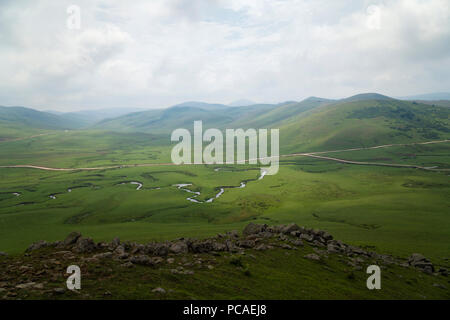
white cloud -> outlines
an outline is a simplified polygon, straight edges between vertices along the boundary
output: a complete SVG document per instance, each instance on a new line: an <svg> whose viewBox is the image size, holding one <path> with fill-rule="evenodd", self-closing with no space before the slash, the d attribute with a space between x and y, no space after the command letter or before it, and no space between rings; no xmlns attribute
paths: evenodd
<svg viewBox="0 0 450 320"><path fill-rule="evenodd" d="M162 0L125 2L121 1L76 1L81 9L81 30L66 29L67 9L71 1L46 1L33 3L22 1L2 1L0 5L0 104L50 108L61 110L123 106L162 107L186 100L226 102L241 98L259 101L279 101L303 98L310 95L340 97L360 92L374 91L392 95L401 95L437 91L448 91L450 80L447 72L450 68L450 3L446 0L355 1L245 0ZM371 7L375 5L379 27L374 27Z"/></svg>

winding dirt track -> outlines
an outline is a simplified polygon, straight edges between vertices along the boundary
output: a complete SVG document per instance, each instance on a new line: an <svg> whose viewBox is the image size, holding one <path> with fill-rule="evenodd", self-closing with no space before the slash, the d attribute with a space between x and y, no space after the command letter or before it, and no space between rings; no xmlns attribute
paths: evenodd
<svg viewBox="0 0 450 320"><path fill-rule="evenodd" d="M450 169L442 169L431 167L425 167L416 165L368 162L354 161L318 155L321 154L352 151L367 150L400 146L423 145L450 142L450 140L439 140L435 141L421 142L405 144L392 144L369 147L353 148L349 149L325 151L305 153L297 153L282 155L278 157L286 157L303 156L349 164L359 165L383 166L405 168L412 168L433 171L450 171ZM169 166L176 164L170 163L155 163L153 164L139 164L123 165L109 166L86 168L55 168L31 165L16 165L0 166L0 168L27 168L51 171L89 171L96 170L115 169L135 167ZM259 158L256 160L272 158L268 157L266 158Z"/></svg>

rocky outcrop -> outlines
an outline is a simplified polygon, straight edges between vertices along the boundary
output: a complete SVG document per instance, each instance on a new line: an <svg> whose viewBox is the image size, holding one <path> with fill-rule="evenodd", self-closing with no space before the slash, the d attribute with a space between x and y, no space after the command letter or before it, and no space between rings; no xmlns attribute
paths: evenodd
<svg viewBox="0 0 450 320"><path fill-rule="evenodd" d="M243 235L246 236L260 233L266 230L267 226L268 225L262 225L253 223L249 223L244 229L243 231Z"/></svg>
<svg viewBox="0 0 450 320"><path fill-rule="evenodd" d="M42 240L31 244L27 249L26 252L29 252L37 250L43 248L47 247L49 245L46 241Z"/></svg>
<svg viewBox="0 0 450 320"><path fill-rule="evenodd" d="M64 247L67 247L76 243L79 238L81 237L81 233L77 232L72 232L66 237L62 244L63 244Z"/></svg>
<svg viewBox="0 0 450 320"><path fill-rule="evenodd" d="M275 247L291 250L297 250L307 244L313 247L315 253L307 254L305 258L318 261L327 258L329 254L337 254L344 258L348 265L360 269L367 258L381 264L395 264L405 267L413 267L430 274L435 272L435 268L431 262L422 255L417 253L412 254L407 261L369 251L359 247L346 244L341 241L334 239L332 235L323 230L311 229L299 226L294 223L286 225L270 226L263 224L249 223L243 230L242 236L236 231L219 234L212 238L200 240L180 238L173 241L155 242L140 244L132 242L121 242L119 238L115 238L110 243L102 242L96 244L92 239L83 237L79 232L71 232L64 241L49 243L42 241L34 242L26 251L30 252L47 247L64 248L64 252L84 254L96 253L90 257L83 258L89 260L113 259L122 262L124 267L131 267L135 265L154 266L164 260L177 255L190 254L203 254L207 253L216 254L220 252L242 253L246 250L253 249L259 251L269 250ZM437 268L437 274L447 276L449 271L444 268Z"/></svg>
<svg viewBox="0 0 450 320"><path fill-rule="evenodd" d="M408 264L412 266L420 269L425 272L430 274L434 272L434 267L432 263L426 258L421 254L417 253L413 253L409 258L408 260Z"/></svg>

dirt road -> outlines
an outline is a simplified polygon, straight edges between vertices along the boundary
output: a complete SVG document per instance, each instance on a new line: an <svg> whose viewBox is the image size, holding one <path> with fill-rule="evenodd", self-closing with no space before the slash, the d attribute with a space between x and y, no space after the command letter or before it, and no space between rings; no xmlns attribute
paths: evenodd
<svg viewBox="0 0 450 320"><path fill-rule="evenodd" d="M450 142L450 140L439 140L437 141L420 142L405 144L392 144L369 147L354 148L339 150L324 151L305 153L297 153L281 155L279 157L284 157L303 156L315 158L349 164L358 165L384 166L406 168L413 168L432 171L450 171L450 169L442 169L431 167L425 167L416 165L400 164L355 161L323 156L319 154L353 151L367 150L400 146L423 145ZM86 168L54 168L42 166L28 165L14 165L0 166L0 168L27 168L51 171L89 171L96 170L115 169L135 167L169 166L176 164L170 163L156 163L152 164L139 164L123 165L109 166ZM259 160L264 158L258 158Z"/></svg>

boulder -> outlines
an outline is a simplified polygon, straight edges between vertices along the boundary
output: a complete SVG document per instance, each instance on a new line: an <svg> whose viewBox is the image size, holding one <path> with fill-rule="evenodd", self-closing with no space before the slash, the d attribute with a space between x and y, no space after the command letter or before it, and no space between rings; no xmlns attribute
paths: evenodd
<svg viewBox="0 0 450 320"><path fill-rule="evenodd" d="M170 252L175 254L186 253L188 252L188 247L186 243L182 241L178 241L180 242L173 243L170 247Z"/></svg>
<svg viewBox="0 0 450 320"><path fill-rule="evenodd" d="M42 240L31 244L27 249L26 252L29 252L43 248L48 246L48 243L46 241Z"/></svg>
<svg viewBox="0 0 450 320"><path fill-rule="evenodd" d="M69 246L75 244L80 237L81 237L81 233L77 232L71 232L65 239L63 242L64 247L65 246Z"/></svg>
<svg viewBox="0 0 450 320"><path fill-rule="evenodd" d="M291 243L296 246L302 246L304 245L302 240L300 239L296 239L291 242Z"/></svg>
<svg viewBox="0 0 450 320"><path fill-rule="evenodd" d="M296 231L300 231L302 230L297 224L293 223L290 224L285 226L281 228L281 232L285 234L290 234L292 232Z"/></svg>
<svg viewBox="0 0 450 320"><path fill-rule="evenodd" d="M157 243L154 248L154 254L158 256L167 256L169 252L169 244L167 243Z"/></svg>
<svg viewBox="0 0 450 320"><path fill-rule="evenodd" d="M86 253L94 251L96 248L96 246L93 240L90 238L79 237L75 245L73 250L78 253Z"/></svg>
<svg viewBox="0 0 450 320"><path fill-rule="evenodd" d="M153 293L164 294L166 293L166 290L160 287L156 288L152 290Z"/></svg>
<svg viewBox="0 0 450 320"><path fill-rule="evenodd" d="M93 256L92 258L97 259L107 259L112 258L112 255L114 255L110 252L103 252L105 253L100 253Z"/></svg>
<svg viewBox="0 0 450 320"><path fill-rule="evenodd" d="M0 252L0 257L3 256L7 256L7 253L3 252Z"/></svg>
<svg viewBox="0 0 450 320"><path fill-rule="evenodd" d="M257 234L262 232L266 230L267 226L268 225L257 224L253 223L249 223L244 229L243 231L243 235L248 236L248 235Z"/></svg>
<svg viewBox="0 0 450 320"><path fill-rule="evenodd" d="M218 251L216 252L225 251L227 250L227 248L226 244L218 242L213 242L213 251Z"/></svg>
<svg viewBox="0 0 450 320"><path fill-rule="evenodd" d="M310 242L312 242L314 238L313 236L303 233L300 235L300 239Z"/></svg>
<svg viewBox="0 0 450 320"><path fill-rule="evenodd" d="M327 232L325 232L327 231L323 232L322 236L323 240L324 238L327 242L333 240L333 236Z"/></svg>
<svg viewBox="0 0 450 320"><path fill-rule="evenodd" d="M241 240L236 242L237 246L238 246L242 248L253 248L255 245L255 241L253 240Z"/></svg>
<svg viewBox="0 0 450 320"><path fill-rule="evenodd" d="M259 251L263 251L268 249L268 247L264 244L262 243L258 245L255 247L255 250Z"/></svg>
<svg viewBox="0 0 450 320"><path fill-rule="evenodd" d="M413 253L409 258L408 261L409 265L420 269L425 272L430 274L434 272L434 267L430 260L426 258L421 254L417 253Z"/></svg>
<svg viewBox="0 0 450 320"><path fill-rule="evenodd" d="M320 259L320 258L317 254L311 253L312 254L308 254L304 256L304 258L316 261L319 261Z"/></svg>
<svg viewBox="0 0 450 320"><path fill-rule="evenodd" d="M155 265L155 261L148 256L146 255L137 255L131 257L130 260L131 263L141 265L151 266Z"/></svg>
<svg viewBox="0 0 450 320"><path fill-rule="evenodd" d="M109 249L111 250L115 250L120 244L120 239L117 237L115 237L109 245Z"/></svg>

